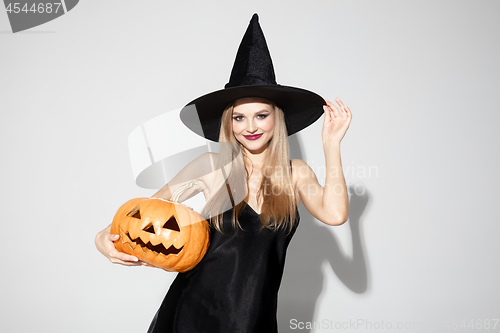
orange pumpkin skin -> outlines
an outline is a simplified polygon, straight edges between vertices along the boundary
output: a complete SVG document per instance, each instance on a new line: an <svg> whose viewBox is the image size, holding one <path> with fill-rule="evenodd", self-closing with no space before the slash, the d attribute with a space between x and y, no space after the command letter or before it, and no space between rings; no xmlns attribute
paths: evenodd
<svg viewBox="0 0 500 333"><path fill-rule="evenodd" d="M185 272L195 267L201 260L207 251L209 243L209 227L207 221L199 214L183 204L158 198L135 198L128 201L119 208L113 219L111 226L111 234L117 234L121 237L113 243L118 251L136 256L140 260L145 262L150 266L157 267L169 271Z"/></svg>

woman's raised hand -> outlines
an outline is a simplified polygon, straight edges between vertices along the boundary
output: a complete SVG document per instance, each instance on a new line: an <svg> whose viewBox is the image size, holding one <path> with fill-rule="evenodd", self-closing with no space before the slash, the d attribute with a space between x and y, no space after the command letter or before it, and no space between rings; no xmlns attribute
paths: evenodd
<svg viewBox="0 0 500 333"><path fill-rule="evenodd" d="M146 264L141 261L136 257L117 251L113 243L113 242L118 240L120 236L115 234L110 234L111 225L110 225L96 235L95 242L97 249L113 263L128 266L141 266Z"/></svg>
<svg viewBox="0 0 500 333"><path fill-rule="evenodd" d="M335 98L340 107L340 111L331 101L325 100L327 104L323 106L325 112L324 117L324 121L322 134L323 144L325 146L329 144L340 144L340 142L344 136L350 124L352 117L350 109L341 102L339 98Z"/></svg>

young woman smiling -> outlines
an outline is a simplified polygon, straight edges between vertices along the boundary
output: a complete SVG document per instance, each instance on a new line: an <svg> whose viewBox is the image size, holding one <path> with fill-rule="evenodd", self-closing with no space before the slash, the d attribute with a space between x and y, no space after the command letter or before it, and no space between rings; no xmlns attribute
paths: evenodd
<svg viewBox="0 0 500 333"><path fill-rule="evenodd" d="M206 153L186 166L180 173L153 196L168 199L175 190L193 179L197 183L180 197L183 201L202 191L207 201L202 213L208 220L211 228L210 245L205 256L195 268L185 273L178 273L150 326L148 332L277 332L277 298L285 263L286 251L299 222L298 204L302 202L308 211L321 222L333 226L347 222L349 206L347 190L341 164L340 145L352 119L351 110L337 98L338 107L314 93L303 89L278 85L275 81L273 67L266 43L255 13L252 19L238 51L229 83L223 89L203 96L189 103L181 112L181 118L186 126L206 138L220 143L220 153ZM326 179L324 188L319 184L315 174L307 163L298 159L290 160L288 137L313 123L323 115L322 141L326 164ZM109 226L96 236L96 246L111 262L129 266L143 264L134 257L116 251L113 244L120 236L109 234ZM211 172L199 173L201 165L209 165Z"/></svg>

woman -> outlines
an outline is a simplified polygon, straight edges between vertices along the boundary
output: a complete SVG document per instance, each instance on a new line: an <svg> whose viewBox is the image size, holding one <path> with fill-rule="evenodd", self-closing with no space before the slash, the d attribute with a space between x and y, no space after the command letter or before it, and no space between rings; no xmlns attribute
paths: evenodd
<svg viewBox="0 0 500 333"><path fill-rule="evenodd" d="M277 295L284 267L286 250L299 222L297 207L301 200L309 212L317 219L328 225L342 225L348 218L348 201L347 190L341 166L340 143L348 128L352 117L349 108L338 99L339 108L329 101L325 102L312 92L275 84L271 58L255 14L240 46L229 82L224 89L201 97L188 104L181 113L184 123L194 131L209 139L232 143L221 148L219 154L207 153L189 164L168 184L153 196L167 199L194 174L201 164L210 164L212 171L225 170L223 182L230 184L227 188L213 178L221 172L204 173L195 178L198 185L183 193L181 199L185 200L201 191L208 201L203 213L210 218L211 232L209 248L204 258L193 270L178 274L153 320L148 332L277 332ZM287 136L306 127L324 114L322 138L327 170L325 188L319 184L313 170L304 162L297 159L290 161ZM135 257L116 251L113 244L120 236L109 234L109 226L96 236L96 246L111 262L129 266L144 264ZM234 166L228 170L224 168L240 149L245 173L239 173ZM193 125L190 105L194 105L200 123ZM243 200L236 200L241 190L241 182L245 190Z"/></svg>

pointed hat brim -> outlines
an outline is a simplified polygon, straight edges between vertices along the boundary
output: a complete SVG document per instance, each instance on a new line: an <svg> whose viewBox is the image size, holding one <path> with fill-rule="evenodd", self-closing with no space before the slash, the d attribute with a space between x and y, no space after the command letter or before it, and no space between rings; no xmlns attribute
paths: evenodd
<svg viewBox="0 0 500 333"><path fill-rule="evenodd" d="M274 102L284 111L285 119L288 135L292 135L314 123L324 113L323 108L325 102L323 98L315 93L304 89L294 87L278 85L261 85L259 86L243 86L219 90L200 97L187 104L181 111L180 116L182 122L190 129L197 134L215 142L219 141L219 135L221 123L221 118L224 110L229 104L238 99L246 97L258 97L267 99Z"/></svg>

